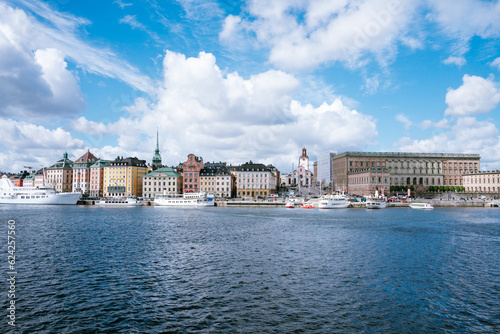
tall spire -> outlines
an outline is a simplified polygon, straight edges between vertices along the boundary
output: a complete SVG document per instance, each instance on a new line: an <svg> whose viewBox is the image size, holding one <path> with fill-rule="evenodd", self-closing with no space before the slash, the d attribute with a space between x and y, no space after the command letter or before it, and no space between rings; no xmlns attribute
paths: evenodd
<svg viewBox="0 0 500 334"><path fill-rule="evenodd" d="M161 168L162 164L161 155L160 157L159 148L159 142L158 127L157 130L157 143L154 155L152 161L153 170L154 169Z"/></svg>
<svg viewBox="0 0 500 334"><path fill-rule="evenodd" d="M159 146L158 131L158 126L157 129L157 143L156 150L159 154Z"/></svg>

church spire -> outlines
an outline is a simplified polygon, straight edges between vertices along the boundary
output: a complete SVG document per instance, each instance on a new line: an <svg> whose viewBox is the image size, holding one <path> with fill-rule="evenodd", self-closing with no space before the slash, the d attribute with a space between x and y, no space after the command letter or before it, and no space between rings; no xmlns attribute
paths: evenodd
<svg viewBox="0 0 500 334"><path fill-rule="evenodd" d="M158 131L158 126L157 128L157 144L155 153L158 152L159 154L159 146Z"/></svg>
<svg viewBox="0 0 500 334"><path fill-rule="evenodd" d="M152 161L152 165L153 169L161 168L162 164L161 156L159 150L159 142L158 127L157 129L157 143L156 147Z"/></svg>

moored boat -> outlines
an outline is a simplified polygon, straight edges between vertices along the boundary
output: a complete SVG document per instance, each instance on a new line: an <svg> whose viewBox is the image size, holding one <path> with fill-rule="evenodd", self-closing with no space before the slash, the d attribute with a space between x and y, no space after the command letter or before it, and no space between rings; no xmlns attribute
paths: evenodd
<svg viewBox="0 0 500 334"><path fill-rule="evenodd" d="M285 204L285 208L295 208L295 203L291 201L287 201Z"/></svg>
<svg viewBox="0 0 500 334"><path fill-rule="evenodd" d="M371 198L367 198L366 203L366 208L369 209L382 209L387 207L387 202L385 198L369 197Z"/></svg>
<svg viewBox="0 0 500 334"><path fill-rule="evenodd" d="M58 193L51 187L46 186L42 187L16 187L12 181L5 175L0 180L0 204L21 204L44 205L75 205L82 195L78 192L70 193Z"/></svg>
<svg viewBox="0 0 500 334"><path fill-rule="evenodd" d="M301 207L304 209L313 209L316 207L311 203L305 202L307 203L304 203Z"/></svg>
<svg viewBox="0 0 500 334"><path fill-rule="evenodd" d="M215 204L213 195L202 192L196 193L186 193L181 197L169 195L157 195L154 200L155 205L162 206L192 206L203 207L214 206Z"/></svg>
<svg viewBox="0 0 500 334"><path fill-rule="evenodd" d="M141 206L144 204L141 200L140 202L136 197L112 197L108 198L104 198L94 204L104 206Z"/></svg>
<svg viewBox="0 0 500 334"><path fill-rule="evenodd" d="M410 204L409 203L409 207L413 209L432 209L434 208L430 203L414 202Z"/></svg>
<svg viewBox="0 0 500 334"><path fill-rule="evenodd" d="M350 204L345 195L341 195L337 194L338 195L326 195L321 198L319 202L318 207L320 209L334 209L347 208L351 205Z"/></svg>

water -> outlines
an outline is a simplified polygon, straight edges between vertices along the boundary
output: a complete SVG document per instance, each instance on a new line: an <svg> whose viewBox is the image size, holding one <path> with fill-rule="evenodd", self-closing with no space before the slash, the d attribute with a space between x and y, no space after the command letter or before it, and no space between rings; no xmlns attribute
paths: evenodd
<svg viewBox="0 0 500 334"><path fill-rule="evenodd" d="M0 206L2 251L1 262L7 262L7 219L16 220L16 330L21 333L66 332L181 333L347 333L354 332L429 333L500 332L500 217L498 209L436 209L429 211L393 208L375 211L361 209L311 210L272 208L218 208L194 209L159 207L127 208L107 208L76 206ZM0 331L7 332L8 284L2 284L2 312ZM7 270L2 269L5 283Z"/></svg>

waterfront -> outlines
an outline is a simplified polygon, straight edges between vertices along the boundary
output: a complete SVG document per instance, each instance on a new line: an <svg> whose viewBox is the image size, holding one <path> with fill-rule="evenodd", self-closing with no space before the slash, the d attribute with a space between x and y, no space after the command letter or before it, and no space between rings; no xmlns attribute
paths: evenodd
<svg viewBox="0 0 500 334"><path fill-rule="evenodd" d="M6 206L0 206L4 236L8 218L16 221L17 308L16 321L19 332L115 332L138 333L179 332L255 333L314 332L318 333L379 332L494 332L500 330L500 260L500 221L497 209L443 208L427 211L406 209L368 210L363 209L309 210L274 208L185 208L157 207L101 208L94 206ZM3 299L2 308L7 309L7 299ZM1 328L8 328L5 318Z"/></svg>

